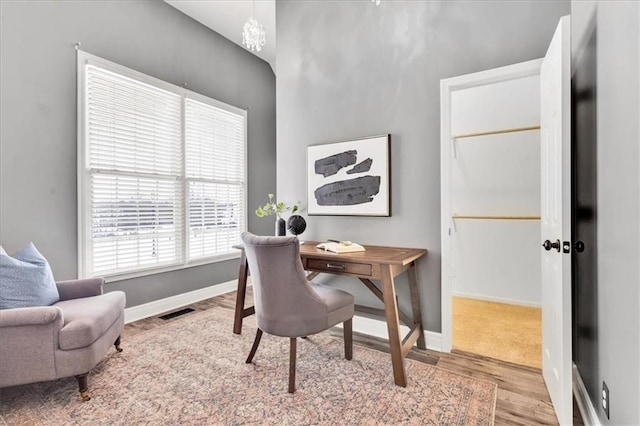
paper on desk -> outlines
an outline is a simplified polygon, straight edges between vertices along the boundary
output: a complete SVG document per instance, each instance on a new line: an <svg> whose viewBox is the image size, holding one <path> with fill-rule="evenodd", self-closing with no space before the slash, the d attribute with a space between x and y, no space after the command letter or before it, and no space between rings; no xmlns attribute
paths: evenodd
<svg viewBox="0 0 640 426"><path fill-rule="evenodd" d="M333 242L326 242L316 245L317 248L336 253L343 253L362 252L367 250L361 245L356 243L351 243L347 244L340 242L341 243Z"/></svg>

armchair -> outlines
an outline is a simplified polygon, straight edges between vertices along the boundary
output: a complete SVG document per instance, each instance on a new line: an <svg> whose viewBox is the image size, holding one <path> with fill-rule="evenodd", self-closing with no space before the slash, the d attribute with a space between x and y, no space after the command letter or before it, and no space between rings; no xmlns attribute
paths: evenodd
<svg viewBox="0 0 640 426"><path fill-rule="evenodd" d="M90 370L106 355L112 343L120 353L120 337L124 324L125 293L120 290L103 294L103 278L94 278L56 282L61 300L50 306L20 308L0 310L0 387L4 387L58 379L73 376L77 379L82 399L86 401L90 399L88 391L88 377Z"/></svg>

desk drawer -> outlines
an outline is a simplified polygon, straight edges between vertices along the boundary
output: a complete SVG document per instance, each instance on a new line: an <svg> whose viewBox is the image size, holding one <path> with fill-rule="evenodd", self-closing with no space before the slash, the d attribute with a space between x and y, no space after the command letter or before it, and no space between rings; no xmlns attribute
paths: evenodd
<svg viewBox="0 0 640 426"><path fill-rule="evenodd" d="M371 276L372 272L372 265L370 264L355 263L336 260L308 259L306 266L308 270L321 271L325 271L329 273L333 273L340 274L340 273L364 276Z"/></svg>

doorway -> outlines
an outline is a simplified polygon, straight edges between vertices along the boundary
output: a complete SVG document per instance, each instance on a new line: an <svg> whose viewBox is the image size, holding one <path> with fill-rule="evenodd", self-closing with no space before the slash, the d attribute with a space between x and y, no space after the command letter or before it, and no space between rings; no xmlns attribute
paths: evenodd
<svg viewBox="0 0 640 426"><path fill-rule="evenodd" d="M441 82L442 143L441 147L442 181L442 344L444 352L454 349L539 368L541 364L540 219L540 59L483 72L446 79Z"/></svg>

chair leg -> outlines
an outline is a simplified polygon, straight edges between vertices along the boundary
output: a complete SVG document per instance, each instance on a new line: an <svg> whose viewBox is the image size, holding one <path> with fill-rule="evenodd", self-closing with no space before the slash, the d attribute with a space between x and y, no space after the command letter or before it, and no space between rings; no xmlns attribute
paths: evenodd
<svg viewBox="0 0 640 426"><path fill-rule="evenodd" d="M257 328L256 334L253 345L251 349L247 359L246 358L246 363L251 363L253 358L254 357L260 342L263 333L261 329Z"/></svg>
<svg viewBox="0 0 640 426"><path fill-rule="evenodd" d="M115 348L117 352L121 352L124 350L120 347L121 341L121 336L118 336L114 343Z"/></svg>
<svg viewBox="0 0 640 426"><path fill-rule="evenodd" d="M294 336L294 338L290 338L290 351L289 374L289 378L288 393L295 393L295 381L296 359L296 346L297 340Z"/></svg>
<svg viewBox="0 0 640 426"><path fill-rule="evenodd" d="M343 323L344 343L345 359L351 360L353 356L353 343L352 322L352 318Z"/></svg>
<svg viewBox="0 0 640 426"><path fill-rule="evenodd" d="M88 378L89 372L87 372L82 374L78 375L75 376L77 380L81 397L83 401L89 401L91 398L88 392Z"/></svg>

